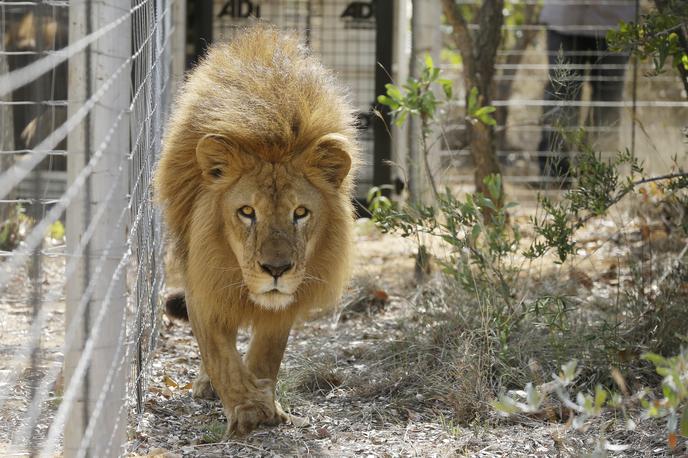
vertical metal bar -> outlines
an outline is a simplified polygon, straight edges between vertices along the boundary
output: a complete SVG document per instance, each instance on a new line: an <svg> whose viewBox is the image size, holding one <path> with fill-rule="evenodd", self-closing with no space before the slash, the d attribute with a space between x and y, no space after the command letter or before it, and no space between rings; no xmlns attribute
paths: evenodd
<svg viewBox="0 0 688 458"><path fill-rule="evenodd" d="M213 41L213 0L193 0L192 4L193 8L193 22L192 26L193 34L194 53L190 60L187 64L187 68L193 67L198 60L204 56L207 49Z"/></svg>
<svg viewBox="0 0 688 458"><path fill-rule="evenodd" d="M67 281L65 287L66 302L65 329L73 322L82 323L75 328L79 330L72 340L73 345L65 349L65 364L64 375L65 383L71 382L71 374L78 362L86 335L85 325L88 321L87 314L78 317L75 309L88 283L89 269L89 245L86 245L80 263L74 274ZM91 49L87 47L85 51L75 56L69 61L68 106L68 116L72 116L90 96L90 70L89 66ZM86 165L90 152L90 116L86 116L81 125L72 131L68 137L68 146L70 153L67 158L68 183L73 183L79 173ZM67 253L74 253L87 223L87 206L89 201L90 177L84 186L84 191L73 199L66 213L66 237ZM76 450L85 431L88 419L88 409L85 401L88 397L88 384L84 383L79 397L72 408L72 413L66 425L64 434L65 450ZM69 42L73 42L91 33L90 8L90 0L71 3L69 7Z"/></svg>
<svg viewBox="0 0 688 458"><path fill-rule="evenodd" d="M36 318L42 305L42 274L42 258L43 240L32 252L29 265L29 280L31 285L30 294L30 301L32 312L32 323ZM42 188L41 168L42 164L38 164L30 175L33 181L31 189L31 202L29 206L29 215L35 224L41 221L43 216L41 200ZM33 402L36 396L39 383L38 375L40 338L31 352L29 371L30 394L29 403ZM34 118L37 122L42 113L40 103L48 98L47 86L51 83L51 73L38 79L32 84L33 88L32 95L37 105ZM29 428L29 435L28 448L31 456L35 456L38 444L33 423ZM48 16L45 5L41 5L36 8L35 20L36 28L39 29ZM38 52L46 50L42 32L35 35L36 44L35 48Z"/></svg>
<svg viewBox="0 0 688 458"><path fill-rule="evenodd" d="M375 5L376 33L376 40L375 95L385 94L385 84L391 83L390 76L393 59L393 41L394 33L393 29L395 4L394 0L376 0ZM373 116L374 144L373 184L378 185L389 184L391 180L389 161L391 160L391 139L389 131L390 122L389 107L385 106L377 106L382 118Z"/></svg>
<svg viewBox="0 0 688 458"><path fill-rule="evenodd" d="M124 228L113 232L118 216L127 205L127 192L119 169L122 156L129 151L128 111L130 88L129 71L125 69L93 108L88 118L69 134L68 178L71 183L88 162L95 151L110 134L110 139L93 171L91 179L84 192L73 201L67 211L67 253L73 253L85 228L90 222L90 216L102 205L106 205L106 211L81 260L80 273L69 281L66 288L66 327L73 321L81 322L79 333L65 351L65 384L69 384L86 342L90 338L94 338L94 349L81 392L75 401L65 426L64 441L64 456L71 456L76 453L89 420L94 414L100 392L111 366L116 365L115 357L122 327L125 308L125 281L122 275L116 279L113 274L126 249ZM130 56L130 22L120 26L121 33L114 39L108 37L98 40L82 53L69 60L69 112L71 116ZM98 1L89 0L70 3L70 43L118 19L122 14L121 3L114 0ZM91 456L117 456L126 437L126 415L99 415L87 454ZM118 371L101 408L108 412L118 412L124 400L126 387L126 371ZM99 313L111 284L112 297L107 312L112 319L106 319L98 334L91 335L91 319ZM75 311L90 279L97 283L84 316L78 316ZM109 254L101 271L94 271L95 259L99 259L109 244ZM114 198L108 202L102 202L114 185ZM115 446L107 449L112 435ZM113 129L118 117L125 118Z"/></svg>
<svg viewBox="0 0 688 458"><path fill-rule="evenodd" d="M410 75L418 78L425 54L430 54L435 62L439 62L439 53L442 42L440 23L441 19L441 10L439 0L413 0L412 27L412 45L410 61ZM419 203L427 201L429 190L428 178L425 172L423 153L419 144L421 136L420 123L416 117L409 117L409 156L407 165L409 172L409 190L412 203Z"/></svg>
<svg viewBox="0 0 688 458"><path fill-rule="evenodd" d="M42 252L43 244L42 242L32 251L29 268L29 277L31 285L30 296L30 300L32 311L32 323L36 318L42 305L42 289L41 285L42 281L41 277L42 267ZM38 166L32 172L33 185L32 186L32 195L29 214L33 221L37 223L42 219L41 202L41 172ZM38 376L38 354L40 346L40 339L31 352L29 372L30 389L29 406L37 395L37 388L39 383ZM29 449L31 456L35 456L37 444L35 435L34 424L29 427L30 432L29 439ZM43 92L39 90L38 93Z"/></svg>
<svg viewBox="0 0 688 458"><path fill-rule="evenodd" d="M409 35L409 26L408 7L410 4L410 0L397 0L396 5L394 31L394 53L392 70L391 75L398 84L402 84L407 81L409 69L409 51L406 46ZM405 165L409 154L408 147L408 124L401 126L393 126L392 131L392 160L395 164L399 164L405 169ZM403 170L397 167L391 170L392 178L396 185L397 191L401 191L402 187L398 185L406 184L408 170Z"/></svg>
<svg viewBox="0 0 688 458"><path fill-rule="evenodd" d="M636 135L637 94L638 74L638 58L634 51L632 58L633 75L632 84L632 104L631 127L631 154L635 159ZM639 21L640 9L639 0L635 0L635 22L637 25Z"/></svg>
<svg viewBox="0 0 688 458"><path fill-rule="evenodd" d="M11 151L15 150L14 133L14 118L12 105L3 103L12 100L12 93L0 97L0 151ZM4 52L10 50L6 47L8 40L4 39L0 42L0 51L4 51L0 56L0 74L5 74L9 72L9 56ZM9 203L0 203L0 225L10 218L15 209L16 204L7 202ZM6 14L6 3L3 2L0 6L0 34L5 38L7 33L6 29L9 22L9 15ZM4 172L10 168L14 163L14 159L13 155L7 154L0 154L0 173ZM5 199L12 200L14 196L14 191L11 191Z"/></svg>
<svg viewBox="0 0 688 458"><path fill-rule="evenodd" d="M171 15L167 15L171 19L172 35L172 42L169 50L171 62L171 80L167 90L168 94L172 94L176 93L176 89L183 79L186 61L187 20L187 4L186 0L174 0L171 6Z"/></svg>

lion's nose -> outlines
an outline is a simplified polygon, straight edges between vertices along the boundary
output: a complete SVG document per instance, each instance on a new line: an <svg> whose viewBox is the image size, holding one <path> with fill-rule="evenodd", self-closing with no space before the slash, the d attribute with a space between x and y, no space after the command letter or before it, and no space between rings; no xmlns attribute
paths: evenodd
<svg viewBox="0 0 688 458"><path fill-rule="evenodd" d="M276 265L264 264L260 264L263 271L269 274L276 279L289 270L293 267L293 263L285 263L287 264Z"/></svg>

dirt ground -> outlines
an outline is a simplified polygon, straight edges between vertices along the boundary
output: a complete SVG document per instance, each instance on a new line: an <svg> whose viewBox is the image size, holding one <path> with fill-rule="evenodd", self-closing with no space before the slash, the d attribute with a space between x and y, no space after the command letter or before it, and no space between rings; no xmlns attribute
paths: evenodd
<svg viewBox="0 0 688 458"><path fill-rule="evenodd" d="M452 419L451 411L438 399L426 399L419 393L409 401L408 388L388 378L394 375L384 373L384 366L373 357L379 348L403 341L406 323L415 321L419 312L410 307L412 295L417 293L414 278L414 246L409 240L387 235L382 237L363 225L356 245L360 248L353 289L340 308L301 325L292 332L281 373L278 394L283 407L292 413L308 420L307 426L285 425L257 430L244 439L219 443L226 424L219 401L193 400L189 389L198 369L199 359L197 348L188 324L166 320L150 377L149 396L141 422L127 448L133 455L192 456L355 456L378 457L409 456L476 456L483 457L522 456L579 456L593 453L600 437L612 444L623 444L613 456L666 456L666 444L661 426L645 421L642 430L628 431L613 415L593 421L589 433L572 431L564 424L523 417L500 418L487 404L481 421L459 426ZM248 339L243 335L240 345L244 349ZM405 349L399 348L399 356L403 357Z"/></svg>
<svg viewBox="0 0 688 458"><path fill-rule="evenodd" d="M198 369L199 355L189 324L164 319L149 373L144 413L130 415L130 439L124 452L128 456L355 456L378 457L413 456L539 457L592 455L601 438L622 449L609 452L612 456L668 456L663 424L642 419L638 414L630 414L639 427L632 432L625 427L625 421L610 414L591 422L588 431L573 431L564 423L520 416L503 419L484 401L477 421L457 421L445 399L428 395L428 389L415 389L424 383L424 373L413 373L413 363L407 364L409 374L390 373L384 359L418 357L432 361L438 355L407 348L409 332L423 332L415 297L423 291L416 287L414 268L415 243L392 235L380 235L369 223L361 222L358 229L358 259L351 289L340 306L298 326L292 333L281 372L277 395L286 411L307 420L308 424L261 428L241 440L221 442L226 423L219 401L192 400L190 387ZM9 289L0 300L1 374L4 378L13 369L9 358L26 338L32 315L25 271L16 273ZM28 383L19 383L0 410L0 456L18 455L8 445L21 429L27 415ZM48 325L41 339L41 358L35 376L41 376L62 359L64 297L60 294L55 303L45 304L49 309ZM55 257L44 257L44 290L61 289L64 259L57 250ZM587 250L603 254L602 259L613 257L614 244L602 248L605 221L591 228ZM38 444L50 425L59 396L55 386L48 395L49 407L40 419L35 437ZM581 265L594 281L609 269L603 264L595 266L590 258ZM240 349L245 350L249 336L240 336ZM683 441L673 455L687 453ZM637 228L626 225L628 235L637 232ZM33 374L24 372L20 380L28 380Z"/></svg>
<svg viewBox="0 0 688 458"><path fill-rule="evenodd" d="M64 339L64 297L63 293L64 267L63 246L53 245L48 241L41 262L41 306L45 314L45 325L40 334L38 349L32 354L27 345L34 314L32 304L31 281L26 267L13 271L7 286L0 297L0 393L7 394L6 398L0 398L0 456L7 456L11 452L10 444L13 440L20 450L26 445L30 432L24 428L27 422L29 403L31 396L31 380L39 381L48 373L58 371L63 359L62 346ZM51 422L53 404L39 419L33 432L35 441L40 441L45 435ZM50 393L45 393L49 404L55 399L54 386L50 386ZM8 263L1 262L0 269L5 269Z"/></svg>

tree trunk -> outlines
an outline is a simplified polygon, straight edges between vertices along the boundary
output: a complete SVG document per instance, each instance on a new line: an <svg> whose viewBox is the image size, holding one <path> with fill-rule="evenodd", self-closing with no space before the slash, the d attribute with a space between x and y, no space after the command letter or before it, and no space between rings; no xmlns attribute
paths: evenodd
<svg viewBox="0 0 688 458"><path fill-rule="evenodd" d="M495 131L492 127L478 121L471 125L471 135L470 148L475 164L475 169L474 176L476 191L486 196L491 198L497 207L501 207L503 203L503 192L498 196L492 196L484 182L485 178L492 174L500 174L500 168L494 153L495 137Z"/></svg>
<svg viewBox="0 0 688 458"><path fill-rule="evenodd" d="M453 0L443 0L443 10L448 22L452 27L452 39L461 53L464 66L463 73L467 97L473 87L479 90L479 106L490 105L492 100L491 94L495 70L494 66L498 47L501 41L501 27L503 23L503 0L484 0L477 14L478 28L471 32L466 20ZM476 190L491 198L498 207L503 203L503 192L498 196L490 195L484 183L485 178L492 174L501 174L495 151L495 128L468 117L466 123L470 139L469 143L472 156L476 167L474 176Z"/></svg>

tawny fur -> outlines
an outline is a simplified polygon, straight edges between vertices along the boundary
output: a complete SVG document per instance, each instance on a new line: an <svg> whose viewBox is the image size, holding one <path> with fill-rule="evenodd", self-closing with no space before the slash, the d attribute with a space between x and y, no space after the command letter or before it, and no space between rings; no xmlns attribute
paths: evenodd
<svg viewBox="0 0 688 458"><path fill-rule="evenodd" d="M245 31L229 44L215 45L189 76L180 93L164 139L164 150L155 177L156 195L162 207L175 252L182 268L191 322L201 350L204 364L229 416L241 417L247 410L256 410L244 430L249 430L260 422L267 402L262 378L275 379L286 343L284 336L296 316L311 308L332 304L339 298L349 276L353 226L352 181L358 158L353 111L347 100L347 94L330 73L303 49L295 36L287 35L267 26L258 26ZM265 171L265 164L274 164L274 180L255 185L279 194L281 189L275 182L306 182L325 204L314 218L312 232L317 235L305 265L305 280L298 286L291 304L280 310L267 309L253 302L246 290L239 259L228 243L226 223L222 218L224 194L231 193L238 177L253 173L256 163ZM236 169L233 180L225 176L216 180L199 162L196 147L209 135L220 136L251 157L234 155L226 161ZM263 335L247 357L248 372L235 360L234 351L225 350L223 344L233 339L235 328L251 326ZM327 168L330 152L322 138L332 138L351 160L351 171L333 186L325 169L320 173L314 167ZM238 381L228 375L230 387L218 387L219 380L229 370L243 374ZM283 342L282 349L259 348L272 340ZM255 397L258 407L247 406ZM218 361L232 360L220 368Z"/></svg>
<svg viewBox="0 0 688 458"><path fill-rule="evenodd" d="M206 189L195 153L198 142L204 135L221 133L237 141L266 162L289 162L307 146L326 134L335 132L347 137L356 146L352 109L345 97L346 92L317 60L306 53L294 36L281 34L277 30L263 26L249 30L227 45L215 46L189 76L178 97L175 110L168 125L164 143L164 152L157 169L156 180L157 195L164 208L165 219L183 270L195 269L187 263L192 224L197 230L193 237L211 241L214 221L211 214L202 214L203 221L194 222L191 217ZM325 195L329 203L329 212L321 222L328 227L328 235L321 240L309 270L324 281L312 284L299 295L298 309L329 304L340 295L349 275L353 212L351 201L353 168L337 191ZM241 322L252 321L256 314L265 320L264 314L246 301L237 288L225 291L219 302L241 308ZM237 264L227 246L207 247L217 258L218 265L229 267ZM207 289L240 281L240 272L219 273L214 280L208 278ZM358 162L358 149L349 150L354 167ZM205 271L208 264L198 267Z"/></svg>

